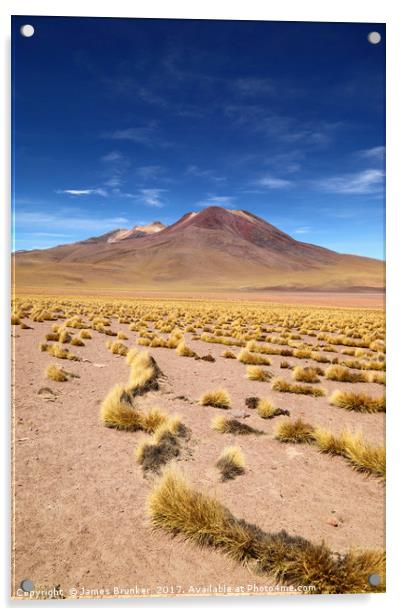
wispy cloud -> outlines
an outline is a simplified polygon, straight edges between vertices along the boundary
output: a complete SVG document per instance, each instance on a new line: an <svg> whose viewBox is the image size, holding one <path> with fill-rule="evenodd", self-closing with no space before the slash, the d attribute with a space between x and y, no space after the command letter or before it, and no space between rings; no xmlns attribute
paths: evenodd
<svg viewBox="0 0 402 616"><path fill-rule="evenodd" d="M59 234L60 230L67 231L71 230L75 233L82 231L90 233L100 233L109 231L119 226L126 225L130 222L124 217L109 217L89 216L84 214L76 215L71 211L67 214L63 211L57 213L53 213L42 211L27 211L19 212L17 209L16 216L16 224L22 227L27 227L31 230L39 227L41 234Z"/></svg>
<svg viewBox="0 0 402 616"><path fill-rule="evenodd" d="M108 194L106 190L102 188L92 188L90 189L67 189L55 190L59 194L66 194L74 196L82 196L97 195L101 196L106 197Z"/></svg>
<svg viewBox="0 0 402 616"><path fill-rule="evenodd" d="M153 179L162 175L165 171L163 167L158 165L144 165L146 166L141 166L136 169L135 172L142 180L147 181Z"/></svg>
<svg viewBox="0 0 402 616"><path fill-rule="evenodd" d="M369 169L352 174L347 174L340 176L335 176L319 180L314 183L316 187L326 192L344 194L365 194L377 192L383 188L384 174L383 170L373 169Z"/></svg>
<svg viewBox="0 0 402 616"><path fill-rule="evenodd" d="M156 122L151 120L149 123L141 126L128 127L123 129L119 129L109 132L101 133L103 138L121 141L127 141L132 142L150 147L168 147L173 144L163 138Z"/></svg>
<svg viewBox="0 0 402 616"><path fill-rule="evenodd" d="M157 207L159 208L164 206L165 204L162 198L163 193L166 192L166 189L158 188L148 188L142 189L138 192L137 199L143 202L146 206Z"/></svg>
<svg viewBox="0 0 402 616"><path fill-rule="evenodd" d="M258 180L257 184L266 188L272 189L276 189L287 188L291 186L293 182L280 178L267 175Z"/></svg>
<svg viewBox="0 0 402 616"><path fill-rule="evenodd" d="M233 205L235 198L234 196L217 195L210 193L208 193L207 197L197 202L196 206L203 207L207 207L217 205L224 207Z"/></svg>
<svg viewBox="0 0 402 616"><path fill-rule="evenodd" d="M294 234L306 234L310 233L311 229L311 227L309 226L300 226L302 227L298 227L295 229L293 231Z"/></svg>
<svg viewBox="0 0 402 616"><path fill-rule="evenodd" d="M275 92L276 88L275 84L272 79L266 78L238 78L233 83L233 87L240 95L247 96L256 96L266 94L271 94Z"/></svg>
<svg viewBox="0 0 402 616"><path fill-rule="evenodd" d="M384 159L385 155L385 146L377 146L367 149L361 150L357 153L360 157L374 161L381 161Z"/></svg>
<svg viewBox="0 0 402 616"><path fill-rule="evenodd" d="M208 169L203 169L196 165L188 165L185 171L185 175L187 175L200 178L204 178L218 182L225 181L226 177L217 174L214 170Z"/></svg>

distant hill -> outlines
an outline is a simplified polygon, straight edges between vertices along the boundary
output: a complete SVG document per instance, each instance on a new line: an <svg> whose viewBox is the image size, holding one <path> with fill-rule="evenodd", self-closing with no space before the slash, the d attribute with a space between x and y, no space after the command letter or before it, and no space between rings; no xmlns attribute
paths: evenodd
<svg viewBox="0 0 402 616"><path fill-rule="evenodd" d="M158 290L181 291L218 291L265 290L270 289L348 291L381 290L384 286L384 263L370 258L342 254L314 245L298 241L254 214L243 210L231 210L211 205L197 213L193 212L186 214L175 223L166 227L159 222L127 229L120 229L86 240L42 250L21 251L14 254L16 289L59 289L75 291L127 290L144 291Z"/></svg>

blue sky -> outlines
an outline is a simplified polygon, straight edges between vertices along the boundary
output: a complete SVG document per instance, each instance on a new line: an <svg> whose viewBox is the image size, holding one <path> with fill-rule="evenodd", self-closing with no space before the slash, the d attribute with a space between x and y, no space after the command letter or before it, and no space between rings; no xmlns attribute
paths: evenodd
<svg viewBox="0 0 402 616"><path fill-rule="evenodd" d="M338 251L384 258L384 147L385 27L380 24L349 24L24 17L13 17L13 113L15 249L43 248L87 238L115 229L160 220L168 225L185 213L213 205L252 211L300 240L325 246ZM28 22L36 28L33 38L21 37L19 27ZM374 30L380 32L383 40L376 46L369 43L366 35Z"/></svg>

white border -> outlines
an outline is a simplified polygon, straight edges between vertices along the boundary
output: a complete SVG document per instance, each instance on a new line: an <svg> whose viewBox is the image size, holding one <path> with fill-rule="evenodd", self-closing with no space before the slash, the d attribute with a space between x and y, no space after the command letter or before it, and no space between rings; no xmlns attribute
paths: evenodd
<svg viewBox="0 0 402 616"><path fill-rule="evenodd" d="M226 609L236 614L251 608L259 613L275 610L287 614L294 608L299 614L351 610L356 614L363 613L368 616L382 610L392 614L394 605L400 604L398 589L402 573L401 558L401 510L400 488L397 476L398 452L401 448L402 428L401 398L397 391L398 370L401 360L402 341L398 324L402 317L400 295L402 260L399 248L402 236L402 219L398 202L401 193L398 182L401 176L402 146L401 114L402 110L401 64L402 52L402 35L401 4L391 0L337 0L331 3L320 0L285 0L275 3L252 0L235 5L233 0L204 0L197 5L183 0L149 0L142 2L115 0L109 3L85 0L53 1L3 0L0 10L1 43L4 53L1 65L1 131L3 146L0 151L0 161L3 174L2 188L1 227L2 231L1 286L5 300L1 304L0 321L2 325L0 345L3 352L2 391L9 392L9 329L9 237L10 219L8 211L10 188L10 170L9 151L10 135L9 72L10 14L81 16L195 18L224 19L255 19L297 21L386 22L387 27L387 273L388 383L387 387L388 407L387 432L388 461L387 496L387 546L388 570L386 595L325 597L207 598L195 600L122 600L117 604L111 601L50 602L17 604L9 602L9 555L3 551L1 566L2 601L4 606L19 611L23 609L40 610L44 608L59 609L81 609L85 607L114 610L118 607L133 608L137 611L159 609L168 615L185 610L211 610ZM2 407L3 421L1 441L5 449L1 465L5 475L3 503L9 503L9 420L6 395ZM9 545L9 506L2 506L2 527L5 538L3 545Z"/></svg>

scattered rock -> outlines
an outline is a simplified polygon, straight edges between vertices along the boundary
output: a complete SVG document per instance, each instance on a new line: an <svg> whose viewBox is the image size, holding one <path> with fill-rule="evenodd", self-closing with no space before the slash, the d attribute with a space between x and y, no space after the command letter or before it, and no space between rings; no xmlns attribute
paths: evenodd
<svg viewBox="0 0 402 616"><path fill-rule="evenodd" d="M92 367L101 368L106 367L106 364L95 363L91 364L94 366Z"/></svg>
<svg viewBox="0 0 402 616"><path fill-rule="evenodd" d="M244 412L232 412L232 416L236 418L245 418L250 417L250 414L243 411Z"/></svg>
<svg viewBox="0 0 402 616"><path fill-rule="evenodd" d="M332 516L326 520L326 523L334 527L338 527L341 525L342 521L340 518L333 516Z"/></svg>
<svg viewBox="0 0 402 616"><path fill-rule="evenodd" d="M245 405L250 409L256 409L260 398L251 396L253 397L247 397L245 400Z"/></svg>
<svg viewBox="0 0 402 616"><path fill-rule="evenodd" d="M214 362L216 361L214 357L210 354L208 354L204 356L201 356L201 360L210 362Z"/></svg>

